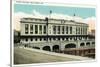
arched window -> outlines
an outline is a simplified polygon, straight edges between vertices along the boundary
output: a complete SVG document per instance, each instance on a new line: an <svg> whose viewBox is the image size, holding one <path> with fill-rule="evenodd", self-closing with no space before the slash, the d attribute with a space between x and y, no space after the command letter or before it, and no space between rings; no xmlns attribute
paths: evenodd
<svg viewBox="0 0 100 67"><path fill-rule="evenodd" d="M85 43L81 43L80 46L85 46Z"/></svg>
<svg viewBox="0 0 100 67"><path fill-rule="evenodd" d="M72 43L65 45L65 48L76 48L76 45Z"/></svg>
<svg viewBox="0 0 100 67"><path fill-rule="evenodd" d="M33 48L37 49L41 49L38 47L33 47Z"/></svg>
<svg viewBox="0 0 100 67"><path fill-rule="evenodd" d="M45 46L44 45L43 50L50 51L51 51L50 46Z"/></svg>
<svg viewBox="0 0 100 67"><path fill-rule="evenodd" d="M90 42L87 42L86 45L89 46L90 46Z"/></svg>
<svg viewBox="0 0 100 67"><path fill-rule="evenodd" d="M92 42L92 44L95 44L95 42Z"/></svg>
<svg viewBox="0 0 100 67"><path fill-rule="evenodd" d="M55 52L59 51L59 45L54 45L53 48L54 53Z"/></svg>

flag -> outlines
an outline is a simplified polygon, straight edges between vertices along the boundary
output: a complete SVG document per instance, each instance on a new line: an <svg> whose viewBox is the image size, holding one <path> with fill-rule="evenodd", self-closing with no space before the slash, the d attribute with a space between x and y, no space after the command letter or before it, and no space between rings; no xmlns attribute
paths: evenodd
<svg viewBox="0 0 100 67"><path fill-rule="evenodd" d="M74 12L74 16L77 16L75 14Z"/></svg>
<svg viewBox="0 0 100 67"><path fill-rule="evenodd" d="M50 15L52 12L52 10L50 10Z"/></svg>

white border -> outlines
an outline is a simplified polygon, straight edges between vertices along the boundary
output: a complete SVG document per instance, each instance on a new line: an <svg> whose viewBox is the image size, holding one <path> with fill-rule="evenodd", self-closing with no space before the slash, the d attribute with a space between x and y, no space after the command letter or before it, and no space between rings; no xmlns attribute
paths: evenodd
<svg viewBox="0 0 100 67"><path fill-rule="evenodd" d="M92 4L91 5L89 4L80 4L68 3L60 3L54 2L50 2L40 1L42 0L38 1L28 1L30 0L26 1L28 0L24 1L25 0L22 1L18 0L13 2L17 4L21 4L34 5L39 5L48 6L46 5L51 6L62 6L75 7L80 7L91 8L95 8L97 6Z"/></svg>
<svg viewBox="0 0 100 67"><path fill-rule="evenodd" d="M12 60L11 58L12 62L11 60L11 66L17 67L18 66L32 66L37 65L35 66L39 65L43 65L56 64L67 64L65 63L69 64L67 63L73 63L86 62L90 62L97 61L97 59L93 60L89 60L81 61L75 61L61 62L56 62L46 63L42 63L28 64L24 64L14 65L13 62L13 57L14 59L13 54L14 51L13 50L13 48L12 48L11 53L12 51ZM43 5L51 5L49 6L53 5L54 6L58 6L60 4L60 6L64 6L77 7L86 7L89 8L87 7L93 8L97 8L97 6L96 5L82 4L78 4L66 3L59 3L53 4L56 2L52 3L54 2L45 2L41 1L45 4ZM13 28L13 23L11 24L12 26L12 30L11 28L12 32L11 30L12 36L11 34L12 38L11 44L12 43L11 47L13 47L14 47L13 44L13 32L14 26ZM14 21L13 18L13 13L14 15L13 11L14 13L13 9L14 11L13 7L14 8L13 4L14 6L14 1L12 1L13 5L12 3L12 23ZM40 0L39 3L41 3ZM34 1L37 2L39 1ZM24 3L20 3L23 4L24 4ZM37 4L40 5L42 4ZM25 4L26 4L27 3L25 3ZM30 4L30 3L29 2L29 4ZM67 5L66 6L66 4L67 4Z"/></svg>

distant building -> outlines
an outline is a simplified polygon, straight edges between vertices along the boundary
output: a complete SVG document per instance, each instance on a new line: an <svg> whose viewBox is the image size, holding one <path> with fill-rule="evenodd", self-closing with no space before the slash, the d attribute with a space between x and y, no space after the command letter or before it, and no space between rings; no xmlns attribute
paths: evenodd
<svg viewBox="0 0 100 67"><path fill-rule="evenodd" d="M14 43L20 43L20 32L15 30L14 31Z"/></svg>
<svg viewBox="0 0 100 67"><path fill-rule="evenodd" d="M82 21L78 22L77 22L74 20L61 19L47 18L43 19L39 18L21 18L20 22L21 24L21 38L20 42L26 47L30 47L37 48L43 50L54 51L59 50L63 50L69 48L90 48L95 46L95 41L93 37L89 36L87 32L88 26L87 24L80 22Z"/></svg>
<svg viewBox="0 0 100 67"><path fill-rule="evenodd" d="M95 30L91 30L91 35L95 36Z"/></svg>

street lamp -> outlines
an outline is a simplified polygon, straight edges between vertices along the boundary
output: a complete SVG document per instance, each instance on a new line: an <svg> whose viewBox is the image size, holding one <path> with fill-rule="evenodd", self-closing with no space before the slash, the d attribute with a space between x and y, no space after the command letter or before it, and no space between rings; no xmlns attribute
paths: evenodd
<svg viewBox="0 0 100 67"><path fill-rule="evenodd" d="M46 32L46 33L47 37L46 35L47 40L46 38L47 42L48 42L48 17L45 18L46 24L46 29L47 27Z"/></svg>

